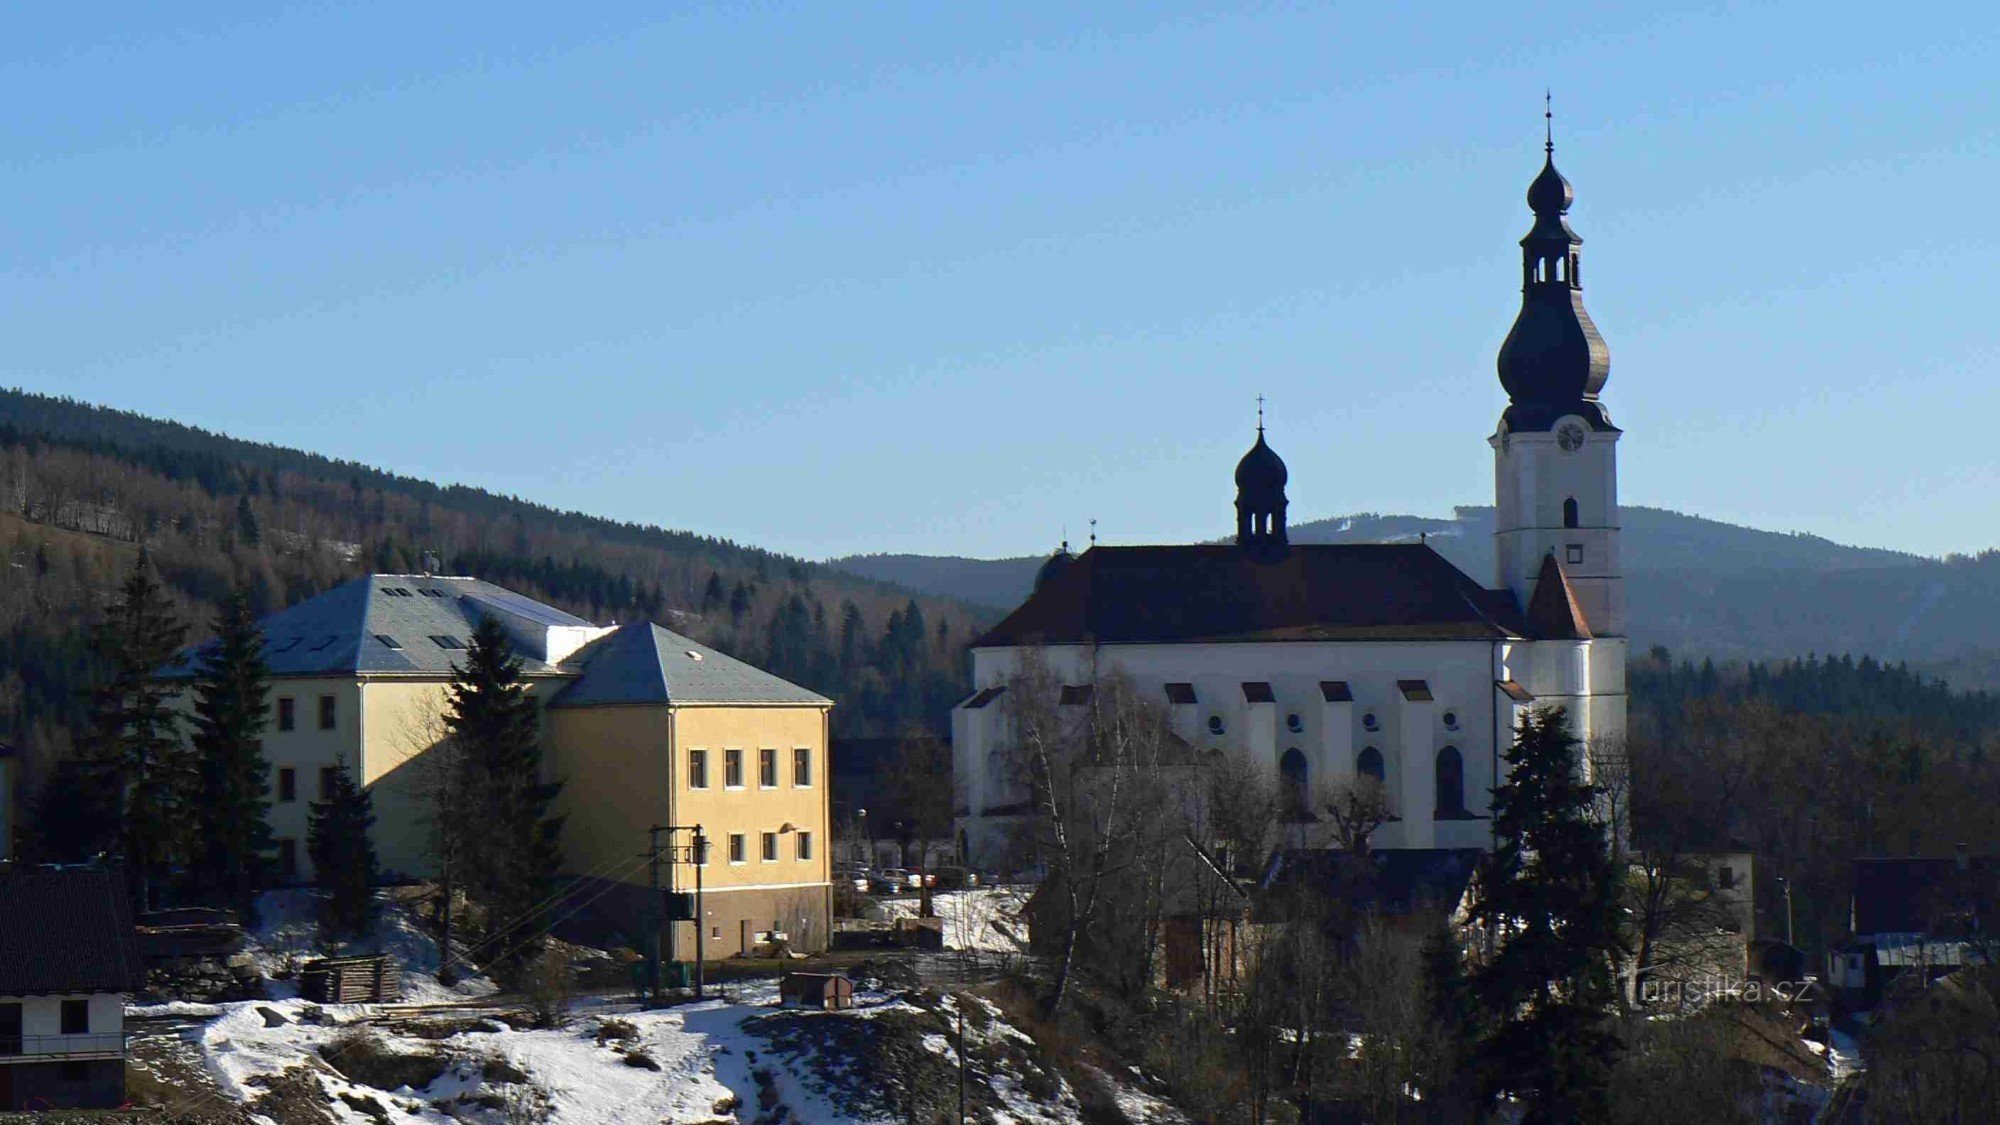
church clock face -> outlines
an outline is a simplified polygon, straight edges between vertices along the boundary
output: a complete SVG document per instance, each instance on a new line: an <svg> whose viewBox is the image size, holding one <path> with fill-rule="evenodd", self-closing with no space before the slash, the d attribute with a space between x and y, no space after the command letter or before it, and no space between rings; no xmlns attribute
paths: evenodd
<svg viewBox="0 0 2000 1125"><path fill-rule="evenodd" d="M1558 427L1556 435L1559 448L1566 453L1572 453L1580 449L1585 441L1585 429L1579 422L1567 421Z"/></svg>

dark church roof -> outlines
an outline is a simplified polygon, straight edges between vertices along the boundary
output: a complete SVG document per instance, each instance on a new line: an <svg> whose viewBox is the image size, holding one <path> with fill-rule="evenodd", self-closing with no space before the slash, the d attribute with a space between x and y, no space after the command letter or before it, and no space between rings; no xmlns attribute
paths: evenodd
<svg viewBox="0 0 2000 1125"><path fill-rule="evenodd" d="M28 869L10 870L0 866L0 996L136 991L143 982L143 971L123 879L117 871Z"/></svg>
<svg viewBox="0 0 2000 1125"><path fill-rule="evenodd" d="M975 643L975 648L1045 643L1145 643L1402 639L1429 640L1487 640L1524 635L1509 593L1484 589L1425 544L1294 544L1279 558L1261 558L1234 545L1092 547Z"/></svg>
<svg viewBox="0 0 2000 1125"><path fill-rule="evenodd" d="M1484 853L1475 847L1379 850L1360 857L1335 848L1275 852L1260 885L1268 905L1272 896L1299 889L1334 899L1357 913L1370 912L1389 917L1435 912L1448 914L1461 900Z"/></svg>

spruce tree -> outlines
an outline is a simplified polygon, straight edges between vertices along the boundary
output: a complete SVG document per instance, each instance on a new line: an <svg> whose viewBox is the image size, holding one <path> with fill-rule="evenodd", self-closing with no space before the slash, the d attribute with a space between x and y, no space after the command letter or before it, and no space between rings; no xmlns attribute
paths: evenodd
<svg viewBox="0 0 2000 1125"><path fill-rule="evenodd" d="M202 816L197 804L199 781L193 749L180 738L181 717L170 704L179 687L155 675L176 664L187 627L176 616L144 550L96 632L95 646L106 667L105 679L89 694L90 718L84 741L85 775L97 792L89 797L111 811L111 824L125 861L136 910L150 909L173 865L186 859Z"/></svg>
<svg viewBox="0 0 2000 1125"><path fill-rule="evenodd" d="M318 910L322 936L331 943L365 937L373 922L373 889L377 879L377 861L370 834L374 821L371 793L357 785L344 762L336 768L327 800L310 805L307 843L319 893Z"/></svg>
<svg viewBox="0 0 2000 1125"><path fill-rule="evenodd" d="M264 658L264 641L240 588L227 597L215 623L216 640L203 651L195 689L193 746L199 761L200 805L206 822L190 869L197 892L211 901L227 904L249 916L256 890L269 872L272 834L268 821L269 767L262 750L262 736L268 716L269 673Z"/></svg>
<svg viewBox="0 0 2000 1125"><path fill-rule="evenodd" d="M520 665L502 627L492 618L483 618L475 630L466 657L449 690L448 730L464 752L471 822L479 827L464 838L466 888L488 909L489 941L502 961L518 965L545 925L546 914L532 919L525 915L552 892L559 867L561 818L551 816L549 810L562 785L543 781L537 704L520 675Z"/></svg>
<svg viewBox="0 0 2000 1125"><path fill-rule="evenodd" d="M1495 946L1466 982L1482 1025L1473 1058L1488 1105L1508 1094L1519 1104L1527 1123L1605 1120L1608 1114L1609 1076L1621 1045L1609 1026L1617 995L1610 959L1618 947L1618 878L1604 826L1594 818L1595 789L1580 778L1579 743L1569 730L1564 710L1537 709L1524 718L1505 757L1510 773L1492 799L1495 848L1474 877L1469 916Z"/></svg>

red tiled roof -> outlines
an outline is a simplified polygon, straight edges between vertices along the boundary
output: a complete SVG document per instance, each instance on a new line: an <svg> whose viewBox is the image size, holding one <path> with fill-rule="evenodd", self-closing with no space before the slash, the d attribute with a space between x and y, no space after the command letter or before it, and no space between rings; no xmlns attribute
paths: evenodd
<svg viewBox="0 0 2000 1125"><path fill-rule="evenodd" d="M1508 592L1484 589L1425 544L1294 544L1278 559L1263 562L1235 545L1093 547L1041 587L975 644L975 648L1041 643L1154 643L1400 639L1489 640L1523 635L1523 626Z"/></svg>

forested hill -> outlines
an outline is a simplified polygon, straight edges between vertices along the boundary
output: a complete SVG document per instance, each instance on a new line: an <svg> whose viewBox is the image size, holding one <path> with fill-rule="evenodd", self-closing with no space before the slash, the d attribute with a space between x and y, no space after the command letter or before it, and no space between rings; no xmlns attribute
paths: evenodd
<svg viewBox="0 0 2000 1125"><path fill-rule="evenodd" d="M1881 660L1902 662L1966 688L2000 688L2000 551L1935 559L1889 550L1842 545L1816 536L1763 531L1656 508L1626 506L1621 510L1630 636L1639 649L1658 644L1699 661L1782 660L1816 653L1869 653ZM1291 528L1293 542L1409 542L1422 538L1476 580L1492 580L1492 508L1465 506L1450 519L1364 514L1304 523ZM834 559L831 565L929 593L1009 608L1026 595L1042 556L992 560L879 555Z"/></svg>
<svg viewBox="0 0 2000 1125"><path fill-rule="evenodd" d="M995 615L954 601L920 596L817 564L700 535L564 512L467 487L446 486L73 401L0 389L0 647L0 740L17 744L34 773L66 748L78 711L77 691L94 671L86 629L144 543L197 638L205 635L218 600L233 583L246 586L258 612L274 610L371 570L411 573L434 553L443 572L475 574L598 622L650 618L837 699L834 722L840 733L889 735L913 723L937 724L964 687L963 643Z"/></svg>

